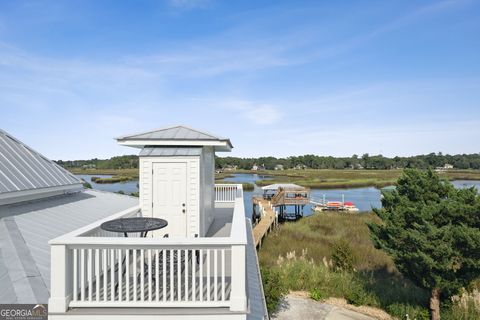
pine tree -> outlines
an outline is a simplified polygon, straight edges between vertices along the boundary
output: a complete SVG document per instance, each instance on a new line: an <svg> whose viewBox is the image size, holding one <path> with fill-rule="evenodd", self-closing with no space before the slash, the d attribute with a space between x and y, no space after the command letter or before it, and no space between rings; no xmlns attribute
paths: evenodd
<svg viewBox="0 0 480 320"><path fill-rule="evenodd" d="M424 171L406 169L398 180L396 190L392 192L384 192L382 202L383 209L373 210L381 220L381 224L369 223L372 239L376 247L385 251L392 257L399 271L420 287L427 289L431 292L430 306L432 320L440 320L440 301L457 293L459 289L467 285L474 279L480 277L480 197L475 188L463 189L456 189L447 181L443 181L432 170Z"/></svg>

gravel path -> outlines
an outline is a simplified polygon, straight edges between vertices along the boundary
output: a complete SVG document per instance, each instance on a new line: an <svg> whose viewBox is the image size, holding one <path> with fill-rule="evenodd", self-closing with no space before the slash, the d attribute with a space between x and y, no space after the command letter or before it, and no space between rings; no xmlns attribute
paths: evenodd
<svg viewBox="0 0 480 320"><path fill-rule="evenodd" d="M356 312L344 308L315 301L308 298L291 295L287 295L283 302L281 304L277 313L270 318L273 320L349 320L375 320L375 318Z"/></svg>

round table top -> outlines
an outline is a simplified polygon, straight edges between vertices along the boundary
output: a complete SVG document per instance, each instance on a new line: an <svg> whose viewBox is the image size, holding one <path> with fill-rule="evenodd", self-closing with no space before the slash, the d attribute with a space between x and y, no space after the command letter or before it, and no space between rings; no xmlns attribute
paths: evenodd
<svg viewBox="0 0 480 320"><path fill-rule="evenodd" d="M124 218L112 220L105 222L101 224L100 228L107 231L114 232L130 233L137 232L143 232L161 229L167 226L168 222L164 219L143 217L135 217L131 218Z"/></svg>

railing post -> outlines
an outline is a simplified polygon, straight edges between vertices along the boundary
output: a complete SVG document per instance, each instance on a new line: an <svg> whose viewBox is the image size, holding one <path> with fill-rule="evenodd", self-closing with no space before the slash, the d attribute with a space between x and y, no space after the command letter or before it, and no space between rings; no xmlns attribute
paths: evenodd
<svg viewBox="0 0 480 320"><path fill-rule="evenodd" d="M231 264L232 264L231 271L232 275L231 284L230 309L232 311L245 311L247 307L246 292L246 255L245 245L232 245Z"/></svg>
<svg viewBox="0 0 480 320"><path fill-rule="evenodd" d="M51 286L49 302L49 312L56 313L64 313L67 311L72 295L73 282L72 277L72 253L66 245L51 245Z"/></svg>

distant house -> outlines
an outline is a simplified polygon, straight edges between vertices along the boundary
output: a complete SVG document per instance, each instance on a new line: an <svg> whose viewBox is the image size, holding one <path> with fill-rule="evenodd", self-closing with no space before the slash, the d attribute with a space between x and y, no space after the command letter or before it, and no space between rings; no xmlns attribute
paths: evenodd
<svg viewBox="0 0 480 320"><path fill-rule="evenodd" d="M253 171L258 171L259 169L258 165L254 164L251 169Z"/></svg>
<svg viewBox="0 0 480 320"><path fill-rule="evenodd" d="M274 170L284 170L284 166L280 164L277 164L274 168Z"/></svg>
<svg viewBox="0 0 480 320"><path fill-rule="evenodd" d="M96 167L96 165L94 164L85 164L84 166L83 164L81 168L84 169L95 169Z"/></svg>
<svg viewBox="0 0 480 320"><path fill-rule="evenodd" d="M447 164L443 164L445 165L441 167L437 167L436 166L435 171L439 172L449 170L454 168L454 166L450 164L446 163Z"/></svg>
<svg viewBox="0 0 480 320"><path fill-rule="evenodd" d="M233 165L228 165L224 167L223 170L224 171L236 171L238 167L239 166Z"/></svg>
<svg viewBox="0 0 480 320"><path fill-rule="evenodd" d="M292 169L297 170L304 170L308 168L306 165L302 164L299 164L297 165Z"/></svg>

